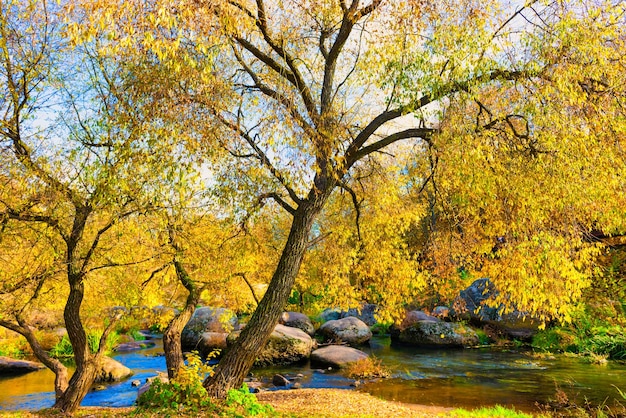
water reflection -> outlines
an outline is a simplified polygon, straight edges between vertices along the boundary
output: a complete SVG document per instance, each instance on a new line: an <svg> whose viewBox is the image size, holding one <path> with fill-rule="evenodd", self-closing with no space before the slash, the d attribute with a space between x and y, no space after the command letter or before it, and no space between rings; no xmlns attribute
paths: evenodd
<svg viewBox="0 0 626 418"><path fill-rule="evenodd" d="M562 356L534 358L522 352L482 349L438 351L391 345L388 338L375 338L369 348L364 349L382 360L383 364L392 370L392 378L364 384L358 389L382 398L404 402L453 407L473 407L499 405L514 406L520 410L534 411L536 402L545 403L554 396L556 385L568 391L569 396L581 403L586 399L598 405L608 400L609 404L620 397L615 386L626 389L626 364L593 365L584 363L581 359ZM144 381L158 370L165 371L165 358L159 355L163 348L158 345L151 349L117 355L114 358L133 370L135 376L125 381L106 386L104 390L90 392L81 405L120 407L134 405L137 389L130 384L134 380ZM52 406L54 398L53 390L54 376L48 369L16 377L0 378L0 409L39 409ZM302 388L336 388L349 389L352 381L340 373L313 369L306 363L298 366L267 368L252 371L256 377L269 383L276 372L293 377L301 373L300 384Z"/></svg>

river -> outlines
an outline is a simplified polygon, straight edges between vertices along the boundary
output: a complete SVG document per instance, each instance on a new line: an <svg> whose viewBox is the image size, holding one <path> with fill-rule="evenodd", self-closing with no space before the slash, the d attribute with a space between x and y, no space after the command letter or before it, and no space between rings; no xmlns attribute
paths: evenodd
<svg viewBox="0 0 626 418"><path fill-rule="evenodd" d="M561 355L537 357L523 351L487 348L450 350L428 350L391 345L388 338L375 337L366 351L378 357L392 372L392 378L362 384L358 389L388 400L439 406L471 408L496 405L512 406L524 411L536 411L535 403L545 403L554 397L557 387L565 390L572 400L582 405L585 400L597 405L620 398L616 387L626 390L626 365L613 362L603 365L589 364L580 358ZM130 385L133 380L142 380L154 375L156 370L165 371L165 362L161 346L150 349L117 355L113 357L132 369L136 375L125 381L109 385L105 389L91 391L83 401L82 406L99 406L118 407L134 405L137 388ZM19 376L0 378L0 409L40 409L53 404L53 375L48 369ZM313 369L307 364L296 366L253 370L254 375L264 381L270 381L275 372L289 376L302 375L300 382L303 388L328 387L350 389L352 381L339 373Z"/></svg>

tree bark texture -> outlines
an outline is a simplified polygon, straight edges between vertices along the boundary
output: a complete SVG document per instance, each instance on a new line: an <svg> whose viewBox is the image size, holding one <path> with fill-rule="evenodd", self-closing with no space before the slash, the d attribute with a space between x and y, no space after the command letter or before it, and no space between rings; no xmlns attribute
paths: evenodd
<svg viewBox="0 0 626 418"><path fill-rule="evenodd" d="M80 405L80 403L86 395L94 382L96 375L96 358L90 353L85 330L80 317L80 309L84 295L84 284L82 281L82 275L69 273L68 278L70 285L70 291L64 311L64 319L69 339L72 345L76 367L76 370L69 381L68 387L56 401L53 408L58 409L63 412L70 413L74 412Z"/></svg>
<svg viewBox="0 0 626 418"><path fill-rule="evenodd" d="M183 265L177 259L174 262L178 279L185 287L189 292L185 307L169 324L163 335L163 343L167 370L169 379L175 378L181 368L184 364L182 349L181 337L182 331L187 323L191 318L195 310L200 298L201 290L197 288L187 273Z"/></svg>
<svg viewBox="0 0 626 418"><path fill-rule="evenodd" d="M250 320L233 345L223 356L213 374L204 381L204 385L210 397L224 399L229 389L237 389L241 387L256 358L267 342L276 325L290 294L307 248L310 230L316 216L321 210L333 187L328 187L323 191L315 190L311 192L307 200L303 201L295 212L289 235L274 274L264 296L261 300Z"/></svg>

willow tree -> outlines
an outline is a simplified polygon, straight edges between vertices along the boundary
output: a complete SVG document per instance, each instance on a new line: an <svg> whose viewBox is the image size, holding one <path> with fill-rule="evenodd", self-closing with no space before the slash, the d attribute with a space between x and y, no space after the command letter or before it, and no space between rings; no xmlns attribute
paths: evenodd
<svg viewBox="0 0 626 418"><path fill-rule="evenodd" d="M111 232L122 233L118 226L149 205L141 197L140 192L151 173L143 163L150 161L146 148L133 147L133 140L138 134L139 121L128 111L125 119L114 117L116 107L126 105L116 97L116 85L120 82L114 66L95 57L89 47L73 48L65 35L65 11L56 1L1 1L0 34L0 149L1 156L0 215L3 236L2 255L15 255L10 264L1 266L3 296L22 305L4 306L0 324L25 336L36 356L55 373L56 408L70 412L77 408L94 381L105 347L104 342L114 323L114 317L108 322L95 355L90 352L81 311L85 294L85 282L94 271L125 264L101 244ZM64 323L73 349L76 368L71 377L66 367L43 350L28 319L28 311L50 290L59 290L55 297L66 297L63 310ZM43 254L37 264L29 260L28 244ZM10 246L5 239L20 236Z"/></svg>
<svg viewBox="0 0 626 418"><path fill-rule="evenodd" d="M492 84L455 97L446 108L440 135L432 139L433 181L429 186L436 214L433 220L429 245L432 262L443 276L461 267L474 276L490 277L501 293L493 302L497 306L505 302L505 310L514 307L544 321L552 319L570 320L574 304L582 295L582 291L593 283L597 258L603 247L601 237L623 236L626 231L625 188L626 91L623 81L626 47L625 4L572 2L547 6L540 26L546 29L519 35L533 58L524 65L542 67L540 76L511 83ZM529 18L535 14L535 10L527 10Z"/></svg>
<svg viewBox="0 0 626 418"><path fill-rule="evenodd" d="M216 158L211 181L221 187L221 198L243 212L269 202L289 214L291 222L281 255L266 292L244 331L204 384L212 396L221 397L241 383L273 329L287 301L307 249L322 236L314 222L335 191L355 191L354 181L383 155L393 155L400 143L415 143L416 167L427 168L413 179L419 190L435 179L436 147L452 146L435 139L453 126L450 112L469 112L455 103L463 95L472 97L479 92L530 85L550 78L550 71L562 61L557 48L548 60L523 32L539 39L553 33L557 26L571 27L577 20L576 12L596 11L621 6L575 3L570 11L564 3L533 2L513 8L496 1L479 2L468 0L459 2L410 0L401 2L379 0L293 1L235 0L213 1L147 1L101 2L94 0L83 2L89 18L76 31L76 37L84 40L104 31L110 42L98 51L135 62L136 79L143 86L168 74L170 83L159 83L158 88L133 90L139 95L156 97L152 113L173 112L179 108L203 115L213 128L203 129L202 120L188 127L196 131L197 141L186 143L188 150ZM519 120L505 120L498 127L517 138ZM215 100L216 89L229 91L228 100ZM512 293L516 297L534 297L535 288L523 295ZM532 88L525 93L533 97L538 90ZM497 126L486 121L480 129ZM592 37L586 41L593 44L599 40ZM564 87L573 82L563 78Z"/></svg>

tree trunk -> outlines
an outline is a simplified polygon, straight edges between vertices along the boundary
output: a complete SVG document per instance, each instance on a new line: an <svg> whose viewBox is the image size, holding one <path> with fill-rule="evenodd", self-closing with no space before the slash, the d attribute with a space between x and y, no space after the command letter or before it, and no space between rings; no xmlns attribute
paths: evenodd
<svg viewBox="0 0 626 418"><path fill-rule="evenodd" d="M187 272L180 259L183 254L183 250L175 239L174 226L170 223L168 227L170 238L170 243L176 251L176 254L173 261L178 279L189 292L184 309L169 324L163 335L163 342L166 361L166 365L169 379L175 378L181 368L184 364L184 360L182 352L181 334L185 326L192 316L199 301L202 290L198 288Z"/></svg>
<svg viewBox="0 0 626 418"><path fill-rule="evenodd" d="M225 354L220 361L213 374L205 380L203 384L209 395L214 398L225 398L228 390L240 388L256 358L267 342L276 325L290 294L307 248L309 234L315 216L319 213L330 193L330 187L323 192L317 191L311 191L308 199L302 202L295 213L291 228L290 233L273 276L265 294L251 318L232 347Z"/></svg>
<svg viewBox="0 0 626 418"><path fill-rule="evenodd" d="M96 364L93 358L83 364L81 368L76 370L73 375L65 392L56 401L52 407L66 413L71 414L78 408L91 387L95 379L97 370Z"/></svg>
<svg viewBox="0 0 626 418"><path fill-rule="evenodd" d="M68 278L70 285L70 292L64 310L64 319L69 339L72 345L76 369L70 380L67 388L61 396L57 398L56 402L53 407L67 413L72 413L79 407L80 403L87 394L95 379L96 375L96 360L89 350L86 333L80 317L80 309L84 294L84 286L81 275L69 273Z"/></svg>
<svg viewBox="0 0 626 418"><path fill-rule="evenodd" d="M184 364L181 341L181 337L182 331L195 310L195 304L185 306L184 310L171 321L163 335L163 344L165 355L166 365L169 379L175 378L179 370Z"/></svg>

